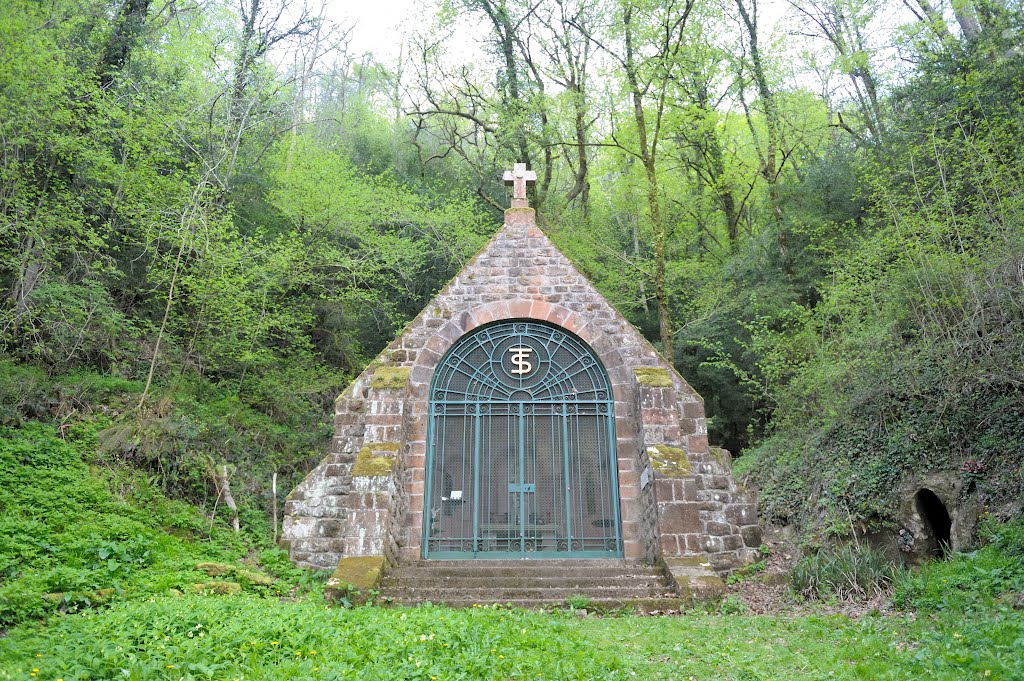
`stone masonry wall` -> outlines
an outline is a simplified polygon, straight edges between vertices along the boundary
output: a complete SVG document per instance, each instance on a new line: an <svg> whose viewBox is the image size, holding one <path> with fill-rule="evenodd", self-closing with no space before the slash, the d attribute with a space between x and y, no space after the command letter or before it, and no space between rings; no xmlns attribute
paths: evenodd
<svg viewBox="0 0 1024 681"><path fill-rule="evenodd" d="M709 454L702 400L654 349L591 285L535 226L533 209L506 210L505 226L339 398L332 452L289 497L283 538L297 564L330 569L344 556L385 556L390 563L419 559L421 546L429 386L436 366L456 340L481 325L504 319L533 319L561 326L587 343L603 363L613 388L621 516L625 559L653 562L666 555L705 556L720 570L728 571L750 559L752 533L744 530L757 522L754 507L736 487L728 471Z"/></svg>

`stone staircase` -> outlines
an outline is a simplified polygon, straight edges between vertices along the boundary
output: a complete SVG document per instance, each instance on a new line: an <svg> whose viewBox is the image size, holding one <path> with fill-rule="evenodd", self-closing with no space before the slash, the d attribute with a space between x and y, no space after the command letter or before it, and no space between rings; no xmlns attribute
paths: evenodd
<svg viewBox="0 0 1024 681"><path fill-rule="evenodd" d="M456 607L495 604L537 609L566 608L571 601L577 608L600 611L627 608L649 610L675 609L680 607L680 600L664 574L652 566L611 559L586 560L437 560L402 564L391 570L381 581L379 604L414 605L428 602Z"/></svg>

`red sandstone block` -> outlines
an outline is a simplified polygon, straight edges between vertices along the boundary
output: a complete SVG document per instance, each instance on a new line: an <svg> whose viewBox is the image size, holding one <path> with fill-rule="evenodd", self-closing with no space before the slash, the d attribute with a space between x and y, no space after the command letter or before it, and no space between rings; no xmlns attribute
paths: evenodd
<svg viewBox="0 0 1024 681"><path fill-rule="evenodd" d="M684 534L701 532L703 528L701 523L698 505L689 503L673 502L671 503L659 503L659 528L662 533L673 534Z"/></svg>
<svg viewBox="0 0 1024 681"><path fill-rule="evenodd" d="M431 337L426 344L418 357L418 361L421 365L434 366L451 344L445 337L439 334ZM426 354L428 352L435 356L435 358Z"/></svg>
<svg viewBox="0 0 1024 681"><path fill-rule="evenodd" d="M548 303L541 300L534 299L531 304L529 315L530 318L548 321L548 317L551 311L551 305Z"/></svg>
<svg viewBox="0 0 1024 681"><path fill-rule="evenodd" d="M565 320L572 314L569 310L559 305L552 304L547 319L551 323L565 327Z"/></svg>
<svg viewBox="0 0 1024 681"><path fill-rule="evenodd" d="M678 482L681 488L681 495L677 499L688 501L697 501L697 488L696 481L692 478L686 478L688 479L679 480ZM680 492L677 489L677 494Z"/></svg>
<svg viewBox="0 0 1024 681"><path fill-rule="evenodd" d="M633 541L627 542L624 541L623 550L624 548L624 558L627 560L641 560L644 556L644 547L641 543Z"/></svg>
<svg viewBox="0 0 1024 681"><path fill-rule="evenodd" d="M704 417L704 411L703 404L695 400L688 400L683 403L682 409L683 416L687 418L700 419Z"/></svg>
<svg viewBox="0 0 1024 681"><path fill-rule="evenodd" d="M634 438L638 433L636 421L637 420L623 417L624 418L616 418L615 423L616 425L615 432L618 438Z"/></svg>
<svg viewBox="0 0 1024 681"><path fill-rule="evenodd" d="M680 555L679 544L676 536L662 533L659 538L660 546L663 554L670 556Z"/></svg>
<svg viewBox="0 0 1024 681"><path fill-rule="evenodd" d="M448 323L438 329L437 334L443 337L449 341L453 342L460 338L464 333L464 328L462 322L451 322L453 323ZM468 318L468 313L461 316Z"/></svg>
<svg viewBox="0 0 1024 681"><path fill-rule="evenodd" d="M655 482L655 492L658 502L667 502L675 500L674 481L670 479L657 479Z"/></svg>
<svg viewBox="0 0 1024 681"><path fill-rule="evenodd" d="M509 313L510 317L517 318L529 318L532 306L532 302L528 300L523 300L515 300L508 304Z"/></svg>
<svg viewBox="0 0 1024 681"><path fill-rule="evenodd" d="M708 439L706 434L701 435L692 435L687 438L687 451L689 452L706 454L709 450Z"/></svg>
<svg viewBox="0 0 1024 681"><path fill-rule="evenodd" d="M587 323L583 320L574 312L568 315L563 321L561 325L569 331L575 333Z"/></svg>

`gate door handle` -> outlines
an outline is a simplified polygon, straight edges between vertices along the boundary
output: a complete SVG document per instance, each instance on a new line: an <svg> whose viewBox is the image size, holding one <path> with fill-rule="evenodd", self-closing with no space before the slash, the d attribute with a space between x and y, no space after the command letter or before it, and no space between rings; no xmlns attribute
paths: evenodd
<svg viewBox="0 0 1024 681"><path fill-rule="evenodd" d="M522 484L508 483L508 493L518 493L522 492L531 493L535 493L536 489L535 490L536 485L533 483L526 483Z"/></svg>

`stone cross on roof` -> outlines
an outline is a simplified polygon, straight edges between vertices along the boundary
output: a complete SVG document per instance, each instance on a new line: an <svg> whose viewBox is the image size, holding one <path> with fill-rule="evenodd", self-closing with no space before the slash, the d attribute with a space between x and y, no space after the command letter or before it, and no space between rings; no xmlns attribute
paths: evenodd
<svg viewBox="0 0 1024 681"><path fill-rule="evenodd" d="M515 163L512 171L505 171L503 178L505 185L513 185L513 197L511 205L514 208L522 208L529 207L526 195L527 183L534 183L538 177L534 171L526 170L526 163Z"/></svg>

